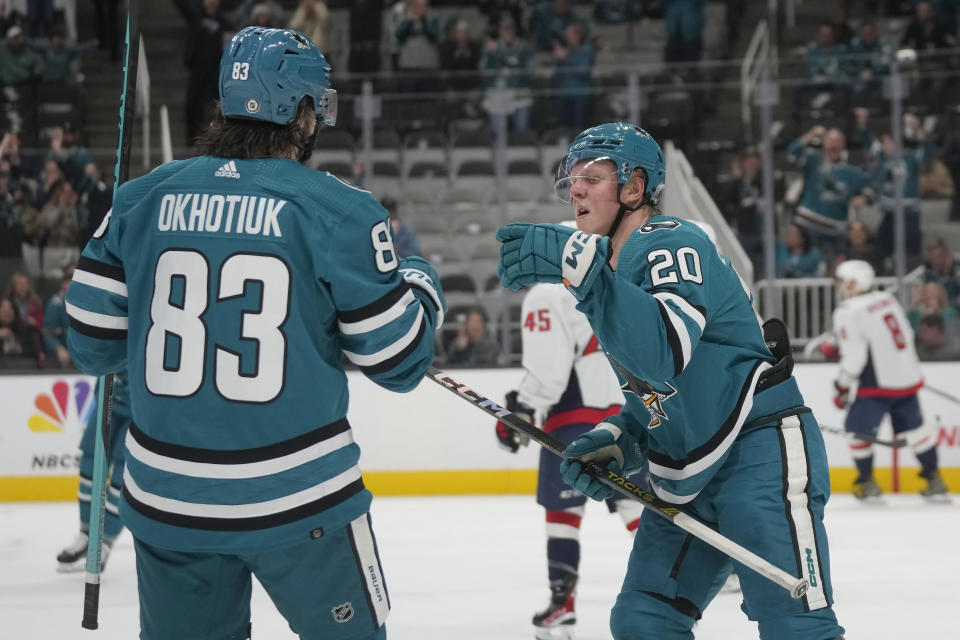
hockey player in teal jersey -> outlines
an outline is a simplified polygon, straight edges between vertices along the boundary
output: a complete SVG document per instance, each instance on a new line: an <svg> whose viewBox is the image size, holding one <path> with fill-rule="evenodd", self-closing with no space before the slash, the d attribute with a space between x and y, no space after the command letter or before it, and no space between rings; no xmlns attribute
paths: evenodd
<svg viewBox="0 0 960 640"><path fill-rule="evenodd" d="M79 368L99 375L128 368L133 420L127 438L120 516L133 535L136 550L142 639L232 639L250 636L251 575L255 575L296 634L305 639L384 639L389 602L368 512L372 500L357 465L360 453L347 420L348 394L344 357L378 385L403 393L417 386L433 360L433 335L442 323L446 303L435 271L422 257L398 258L392 244L387 213L371 194L304 166L320 125L334 125L337 107L327 62L310 40L295 31L250 27L236 34L223 52L219 78L220 112L198 143L202 156L166 164L119 187L112 210L83 253L66 300L71 323L67 344Z"/></svg>
<svg viewBox="0 0 960 640"><path fill-rule="evenodd" d="M124 528L119 517L119 506L123 468L124 439L131 419L128 389L123 375L117 374L114 378L110 427L110 449L107 462L109 481L104 512L103 542L101 554L101 571L105 569L113 544ZM63 573L85 571L89 537L95 438L100 407L94 402L87 418L80 444L78 499L80 528L73 542L61 550L57 556L57 571ZM99 397L95 389L92 397Z"/></svg>
<svg viewBox="0 0 960 640"><path fill-rule="evenodd" d="M622 474L630 474L648 460L652 488L660 498L685 509L731 539L808 582L808 592L799 600L745 567L737 565L747 616L758 623L760 638L775 640L824 640L842 637L833 609L827 539L822 520L830 485L822 436L792 377L789 358L777 359L768 347L744 285L731 265L699 227L681 218L662 215L657 207L665 179L663 153L648 132L627 123L609 123L586 130L573 140L559 168L555 189L574 209L577 231L559 225L513 223L496 233L502 244L498 271L503 285L514 290L538 282L562 282L575 298L624 383L626 402L622 410L568 445L561 471L565 481L594 499L606 499L613 491L583 472L580 460L595 460ZM694 625L734 567L729 557L652 513L643 512L623 587L610 617L615 640L687 640ZM786 357L782 339L774 350Z"/></svg>

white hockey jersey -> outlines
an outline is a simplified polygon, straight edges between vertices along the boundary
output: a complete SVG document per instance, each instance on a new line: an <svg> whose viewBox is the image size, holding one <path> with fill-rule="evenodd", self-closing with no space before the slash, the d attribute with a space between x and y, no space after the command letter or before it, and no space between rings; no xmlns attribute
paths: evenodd
<svg viewBox="0 0 960 640"><path fill-rule="evenodd" d="M518 388L518 400L534 409L545 418L543 428L548 432L570 424L597 424L608 416L618 412L624 401L619 382L585 316L575 308L578 301L559 284L536 284L526 294L522 306L522 361L526 374Z"/></svg>
<svg viewBox="0 0 960 640"><path fill-rule="evenodd" d="M924 382L914 344L914 334L901 305L891 294L883 291L875 291L847 299L836 308L833 315L833 323L840 353L840 370L837 382L846 387L857 386L857 396L904 396L916 393Z"/></svg>

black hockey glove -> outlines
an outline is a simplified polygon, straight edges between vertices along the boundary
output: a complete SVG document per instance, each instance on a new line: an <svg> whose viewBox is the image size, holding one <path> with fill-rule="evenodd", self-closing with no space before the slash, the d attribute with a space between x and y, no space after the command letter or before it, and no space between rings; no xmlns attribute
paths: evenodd
<svg viewBox="0 0 960 640"><path fill-rule="evenodd" d="M529 438L526 436L515 431L499 420L496 424L496 436L501 447L513 453L517 452L520 446L525 446L529 444ZM518 401L516 389L506 393L506 409L520 418L532 424L534 423L534 410Z"/></svg>

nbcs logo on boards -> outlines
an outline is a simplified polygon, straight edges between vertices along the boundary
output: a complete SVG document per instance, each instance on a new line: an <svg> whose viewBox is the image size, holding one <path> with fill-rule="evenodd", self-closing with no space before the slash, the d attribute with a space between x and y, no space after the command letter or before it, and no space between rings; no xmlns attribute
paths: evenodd
<svg viewBox="0 0 960 640"><path fill-rule="evenodd" d="M38 394L34 399L34 407L37 411L28 417L27 425L30 430L39 433L63 433L70 422L77 421L82 425L85 420L93 402L92 385L86 380L76 380L71 386L67 381L59 380L54 383L49 391Z"/></svg>

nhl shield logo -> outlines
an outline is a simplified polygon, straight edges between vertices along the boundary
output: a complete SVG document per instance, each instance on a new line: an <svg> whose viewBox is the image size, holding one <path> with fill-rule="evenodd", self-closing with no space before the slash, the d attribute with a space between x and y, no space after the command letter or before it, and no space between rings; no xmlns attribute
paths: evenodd
<svg viewBox="0 0 960 640"><path fill-rule="evenodd" d="M346 623L353 618L355 611L350 602L346 602L331 609L334 620L339 623Z"/></svg>
<svg viewBox="0 0 960 640"><path fill-rule="evenodd" d="M254 98L247 99L245 106L247 113L257 113L260 109L260 105L259 101Z"/></svg>

